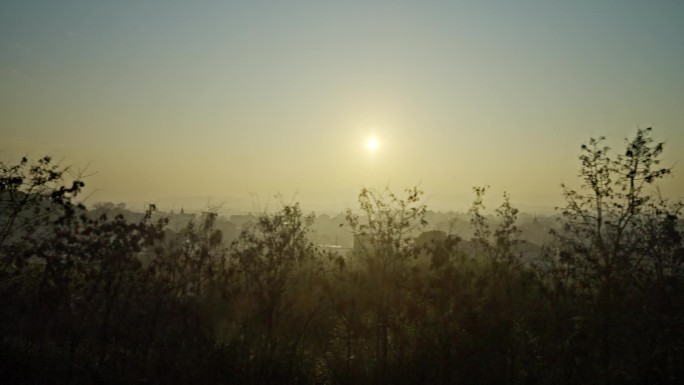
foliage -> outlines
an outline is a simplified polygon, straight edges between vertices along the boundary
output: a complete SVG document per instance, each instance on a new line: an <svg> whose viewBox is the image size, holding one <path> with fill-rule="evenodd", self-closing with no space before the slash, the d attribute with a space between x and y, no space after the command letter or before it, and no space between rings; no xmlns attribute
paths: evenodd
<svg viewBox="0 0 684 385"><path fill-rule="evenodd" d="M80 179L75 178L69 183L66 179L69 174L69 167L61 167L53 162L52 157L46 156L35 162L30 162L25 156L18 164L10 165L0 162L0 247L3 267L7 267L12 264L19 266L26 263L26 258L31 255L24 250L24 245L30 245L41 239L46 229L41 226L46 222L63 222L74 216L77 209L82 209L81 205L74 203L73 200L85 185Z"/></svg>
<svg viewBox="0 0 684 385"><path fill-rule="evenodd" d="M626 141L624 153L611 157L610 148L602 144L605 138L591 139L588 144L582 145L580 177L583 183L578 191L562 185L567 204L562 210L563 231L556 234L567 252L564 256L572 259L571 264L577 268L579 278L586 289L597 288L596 282L610 282L615 275L618 280L628 279L640 268L646 248L643 242L643 220L647 212L663 217L679 215L679 207L670 207L663 201L655 200L645 189L672 171L668 168L660 167L660 158L664 143L654 143L650 129L639 130L633 139Z"/></svg>
<svg viewBox="0 0 684 385"><path fill-rule="evenodd" d="M304 371L311 370L301 365L308 359L303 353L301 345L307 328L317 314L319 301L317 297L312 276L317 272L316 250L307 237L314 214L304 216L298 204L284 206L280 211L270 215L266 214L259 217L257 223L243 231L231 247L230 254L231 264L237 284L235 295L235 306L237 334L232 336L234 343L239 343L252 358L245 368L250 383L289 383Z"/></svg>
<svg viewBox="0 0 684 385"><path fill-rule="evenodd" d="M485 207L483 200L487 187L474 187L475 198L469 212L471 216L471 225L474 231L474 236L473 240L477 246L481 249L494 265L506 264L510 267L515 264L519 263L515 248L518 245L520 232L516 225L518 210L511 205L510 198L508 194L504 191L502 204L494 211L499 222L493 233L490 228L487 219L483 214Z"/></svg>
<svg viewBox="0 0 684 385"><path fill-rule="evenodd" d="M277 213L264 213L230 245L217 227L217 212L208 211L175 233L164 218L153 222L153 206L144 215L124 217L123 206L99 205L90 211L74 202L84 184L46 156L33 164L24 158L16 165L1 165L0 194L0 373L3 383L348 384L550 384L679 383L684 375L684 338L680 332L684 319L684 241L681 218L682 202L665 200L651 189L671 171L659 165L664 144L655 142L648 128L626 142L624 151L615 156L599 137L580 148L580 189L562 188L567 203L561 210L554 241L546 246L547 255L537 259L522 255L516 210L507 194L492 216L485 215L485 187L476 187L470 214L474 237L468 241L429 227L420 189L407 189L405 195L363 189L359 195L359 212L346 211L347 227L356 242L350 253L322 253L308 239L313 216L303 214L298 204L284 206Z"/></svg>
<svg viewBox="0 0 684 385"><path fill-rule="evenodd" d="M578 191L563 185L566 206L561 211L562 230L556 232L558 256L555 275L563 274L564 278L555 280L567 307L571 307L576 317L572 328L577 331L563 343L572 348L565 359L579 380L593 378L605 383L630 382L652 375L657 368L659 378L675 379L682 376L682 372L673 366L683 367L682 349L684 341L669 331L683 320L684 313L673 309L672 304L683 304L681 265L684 247L680 219L682 202L669 203L647 189L672 171L659 165L664 143L653 141L651 128L638 130L634 137L625 141L625 149L615 157L604 143L604 138L592 139L581 147L579 176L583 183ZM582 361L575 358L581 350L584 355ZM651 349L640 348L649 345Z"/></svg>

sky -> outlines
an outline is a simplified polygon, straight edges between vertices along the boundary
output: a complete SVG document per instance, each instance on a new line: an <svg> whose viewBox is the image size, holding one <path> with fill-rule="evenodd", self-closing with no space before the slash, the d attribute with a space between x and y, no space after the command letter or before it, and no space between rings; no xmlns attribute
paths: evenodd
<svg viewBox="0 0 684 385"><path fill-rule="evenodd" d="M355 197L362 186L400 190L418 184L435 209L467 209L472 186L488 184L495 196L506 190L519 207L537 212L563 203L559 183L577 184L579 146L593 136L605 135L616 149L639 128L654 127L654 137L666 141L664 164L674 166L674 177L660 183L665 196L684 198L684 2L680 1L342 1L5 1L0 2L0 160L11 163L26 155L36 158L47 153L87 175L87 202L156 203L165 209L223 203L228 211L241 205L264 206L279 192L285 201L300 200L305 208L334 210L355 204ZM379 144L373 152L366 145L371 137Z"/></svg>

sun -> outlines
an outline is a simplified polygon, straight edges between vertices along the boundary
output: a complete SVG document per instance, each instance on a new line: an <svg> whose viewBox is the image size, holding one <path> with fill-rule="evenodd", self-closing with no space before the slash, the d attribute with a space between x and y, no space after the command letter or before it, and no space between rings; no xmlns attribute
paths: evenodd
<svg viewBox="0 0 684 385"><path fill-rule="evenodd" d="M377 139L373 138L369 138L366 144L367 149L371 152L375 152L378 148L379 143L378 143Z"/></svg>

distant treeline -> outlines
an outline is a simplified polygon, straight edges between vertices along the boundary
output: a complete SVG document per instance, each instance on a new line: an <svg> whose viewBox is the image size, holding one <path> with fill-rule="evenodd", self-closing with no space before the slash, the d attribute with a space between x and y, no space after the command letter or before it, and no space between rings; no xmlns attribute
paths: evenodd
<svg viewBox="0 0 684 385"><path fill-rule="evenodd" d="M241 233L259 221L259 216L251 213L227 216L219 215L222 207L206 207L203 213L190 213L183 210L165 212L157 210L152 212L152 221L162 218L167 220L164 230L166 238L184 236L184 231L190 222L200 220L202 216L211 213L217 215L214 221L214 228L221 231L223 242L229 244L238 239ZM321 214L314 217L306 235L311 242L325 250L335 250L341 253L347 253L354 245L354 235L348 227L346 213L342 212L335 215ZM518 246L524 254L540 251L540 246L554 239L550 231L558 226L557 216L542 215L519 213L517 222L521 242ZM470 223L470 214L465 212L442 212L427 210L424 219L428 222L418 230L421 232L432 232L436 230L451 236L455 235L465 240L473 238L474 232ZM140 221L146 213L133 211L127 208L125 203L98 202L88 209L87 216L98 217L104 214L110 217L122 216L126 221L133 222ZM499 218L489 213L488 218L495 226Z"/></svg>
<svg viewBox="0 0 684 385"><path fill-rule="evenodd" d="M565 200L545 244L532 253L521 237L517 211L505 193L494 221L483 214L486 187L474 187L474 200L469 213L469 239L428 226L429 213L416 187L399 194L363 189L359 195L359 211L346 211L342 227L353 239L353 248L344 253L318 247L311 239L313 215L303 214L298 204L285 205L276 213L258 216L228 240L214 212L205 212L174 230L171 217L158 217L153 207L135 219L123 214L124 207L102 205L88 211L76 201L85 184L49 157L0 165L0 378L2 384L622 384L672 384L684 382L684 231L681 220L682 201L667 201L653 192L658 181L671 171L659 164L664 144L653 141L650 128L625 141L625 148L616 154L604 145L603 138L591 139L580 148L580 189L561 186Z"/></svg>

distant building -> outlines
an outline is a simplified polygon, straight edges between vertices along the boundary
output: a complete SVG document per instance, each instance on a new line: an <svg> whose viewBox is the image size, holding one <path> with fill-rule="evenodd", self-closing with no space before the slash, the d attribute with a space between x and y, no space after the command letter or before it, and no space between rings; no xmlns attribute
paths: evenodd
<svg viewBox="0 0 684 385"><path fill-rule="evenodd" d="M250 213L245 215L230 215L229 221L234 224L239 228L244 230L252 226L258 222L258 218Z"/></svg>

